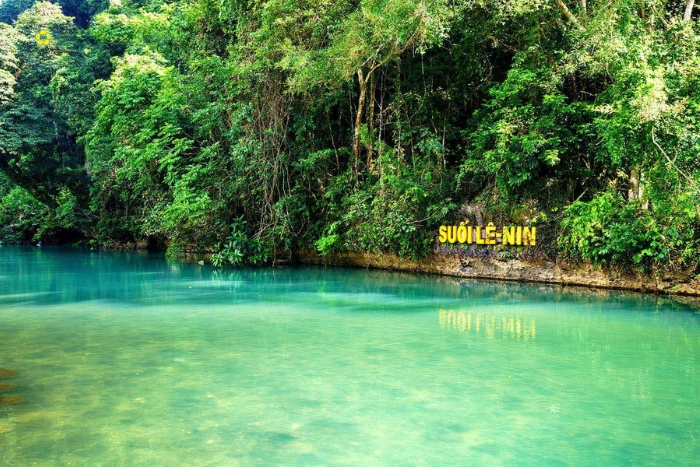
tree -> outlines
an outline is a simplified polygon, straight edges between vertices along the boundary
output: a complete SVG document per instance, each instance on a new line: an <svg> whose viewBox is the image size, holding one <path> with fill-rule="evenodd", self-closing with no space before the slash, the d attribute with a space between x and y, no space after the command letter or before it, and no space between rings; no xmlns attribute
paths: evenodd
<svg viewBox="0 0 700 467"><path fill-rule="evenodd" d="M83 165L83 153L77 142L77 137L91 118L94 96L90 91L92 81L109 67L99 47L94 47L74 25L72 18L63 15L60 6L40 1L18 17L13 26L1 25L3 32L0 42L1 57L0 118L0 168L9 179L25 189L39 201L56 210L68 192L77 201L70 204L77 207L87 202L87 180ZM35 36L39 30L48 30L51 35L50 44L42 46L37 43Z"/></svg>

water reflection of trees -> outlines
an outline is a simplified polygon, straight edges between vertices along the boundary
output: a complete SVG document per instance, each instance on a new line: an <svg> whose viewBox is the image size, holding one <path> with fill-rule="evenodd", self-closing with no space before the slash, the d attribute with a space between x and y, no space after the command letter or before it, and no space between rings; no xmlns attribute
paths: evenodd
<svg viewBox="0 0 700 467"><path fill-rule="evenodd" d="M481 334L485 335L488 339L498 338L519 340L526 341L536 339L536 323L534 318L523 318L516 315L500 316L494 312L485 312L460 311L439 309L439 323L442 328L466 333Z"/></svg>
<svg viewBox="0 0 700 467"><path fill-rule="evenodd" d="M398 312L426 312L436 308L457 309L464 303L478 302L484 305L510 303L526 304L547 301L597 305L609 308L615 304L647 311L655 305L658 309L670 304L666 298L616 292L566 288L550 285L524 284L469 280L447 277L427 276L391 271L314 267L297 267L217 270L209 265L202 266L148 252L117 252L70 248L0 246L0 305L23 302L40 303L66 303L93 300L115 300L125 304L207 303L213 300L229 302L247 300L289 301L289 296L294 294L294 302L301 304L321 298L331 307L361 305L362 308ZM513 320L513 329L517 336L517 320ZM499 326L509 328L510 324L501 321ZM525 324L521 322L521 334Z"/></svg>

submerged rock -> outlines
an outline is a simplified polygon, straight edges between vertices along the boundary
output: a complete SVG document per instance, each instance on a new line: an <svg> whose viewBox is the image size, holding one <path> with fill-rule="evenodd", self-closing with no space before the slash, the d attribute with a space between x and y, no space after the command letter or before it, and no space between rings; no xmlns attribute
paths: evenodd
<svg viewBox="0 0 700 467"><path fill-rule="evenodd" d="M3 368L0 368L0 379L5 379L16 375L19 374L15 371Z"/></svg>
<svg viewBox="0 0 700 467"><path fill-rule="evenodd" d="M298 438L290 433L280 432L270 432L266 434L270 440L277 443L294 441Z"/></svg>
<svg viewBox="0 0 700 467"><path fill-rule="evenodd" d="M22 403L26 400L18 396L12 395L8 396L4 396L0 398L0 405L5 405Z"/></svg>

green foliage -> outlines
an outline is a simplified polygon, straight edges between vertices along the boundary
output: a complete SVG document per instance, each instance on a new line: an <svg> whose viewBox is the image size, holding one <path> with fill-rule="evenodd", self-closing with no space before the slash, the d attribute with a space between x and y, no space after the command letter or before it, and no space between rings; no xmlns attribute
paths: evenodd
<svg viewBox="0 0 700 467"><path fill-rule="evenodd" d="M591 260L595 265L610 264L634 265L643 270L649 270L655 267L666 267L677 268L697 266L698 232L697 214L694 209L697 205L697 200L682 199L678 204L667 206L656 212L641 208L638 204L629 204L617 193L608 191L599 195L589 202L577 201L566 208L562 226L564 231L560 241L563 252L572 260Z"/></svg>
<svg viewBox="0 0 700 467"><path fill-rule="evenodd" d="M423 257L431 250L435 240L433 233L447 214L456 207L448 197L449 180L439 168L428 162L423 162L414 168L401 163L398 153L385 145L375 143L380 152L376 161L376 174L367 177L361 185L355 186L350 172L336 178L330 185L326 194L329 203L331 219L337 219L329 224L315 246L322 255L334 251L348 250L361 252L368 251L378 253L394 252L400 256L415 258Z"/></svg>
<svg viewBox="0 0 700 467"><path fill-rule="evenodd" d="M18 18L19 15L33 5L35 0L3 0L0 4L0 22L9 25Z"/></svg>
<svg viewBox="0 0 700 467"><path fill-rule="evenodd" d="M546 166L555 167L560 161L562 147L566 149L570 130L563 124L567 113L566 98L558 89L558 83L549 81L545 69L537 72L521 68L523 60L517 58L506 80L490 89L490 99L474 117L480 120L478 130L470 137L474 142L474 152L484 154L481 163L470 160L462 166L462 177L472 177L480 173L495 174L497 186L501 193L513 193L525 183L543 177Z"/></svg>
<svg viewBox="0 0 700 467"><path fill-rule="evenodd" d="M230 227L231 233L223 244L217 243L212 258L212 262L217 268L226 265L241 266L246 264L257 265L267 262L269 253L262 242L256 238L252 238L248 224L241 215Z"/></svg>
<svg viewBox="0 0 700 467"><path fill-rule="evenodd" d="M65 187L56 199L57 207L53 210L39 202L21 187L15 186L4 177L0 177L0 241L7 243L19 243L27 241L72 242L80 240L89 226L90 220L81 209L75 196Z"/></svg>
<svg viewBox="0 0 700 467"><path fill-rule="evenodd" d="M9 183L2 187L2 197L0 203L0 241L7 243L18 243L34 237L40 226L45 215L46 208L37 201L23 189L17 186L10 188Z"/></svg>
<svg viewBox="0 0 700 467"><path fill-rule="evenodd" d="M0 8L0 54L0 167L5 175L3 233L9 239L86 237L103 244L123 244L155 239L172 250L213 251L216 265L258 264L290 257L295 250L315 247L322 255L340 251L391 253L419 259L434 249L437 227L465 214L458 206L478 206L495 222L538 224L538 255L652 269L697 267L700 182L700 100L700 48L696 18L685 22L678 6L657 0L598 2L391 0L272 0L268 1L158 0L61 0L58 4L6 0ZM38 28L49 28L54 41L40 48L32 38Z"/></svg>
<svg viewBox="0 0 700 467"><path fill-rule="evenodd" d="M76 140L91 124L96 96L91 89L95 78L109 73L109 63L103 49L91 41L83 31L75 27L73 19L63 14L60 6L47 2L37 2L20 12L11 26L0 23L0 160L0 169L11 182L21 187L37 201L45 205L40 218L33 218L37 229L30 237L28 229L20 240L30 240L31 236L48 239L69 239L86 234L90 220L84 210L88 200L88 177L83 165L85 155ZM37 45L34 35L41 29L46 29L52 35L48 45Z"/></svg>

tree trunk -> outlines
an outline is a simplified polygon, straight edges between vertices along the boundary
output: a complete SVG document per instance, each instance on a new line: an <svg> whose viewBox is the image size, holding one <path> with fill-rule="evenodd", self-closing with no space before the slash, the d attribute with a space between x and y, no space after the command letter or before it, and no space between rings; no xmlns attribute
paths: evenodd
<svg viewBox="0 0 700 467"><path fill-rule="evenodd" d="M696 0L686 0L686 6L683 19L685 20L683 21L690 21L692 15L692 11L694 6L694 1Z"/></svg>
<svg viewBox="0 0 700 467"><path fill-rule="evenodd" d="M354 128L353 152L354 156L353 171L356 179L358 175L358 169L360 150L360 130L363 112L364 112L365 99L367 83L367 79L364 74L361 68L357 72L360 90Z"/></svg>
<svg viewBox="0 0 700 467"><path fill-rule="evenodd" d="M628 200L630 203L643 200L644 196L645 181L644 172L637 168L630 169L629 180ZM648 209L649 205L648 199L642 205L642 209Z"/></svg>
<svg viewBox="0 0 700 467"><path fill-rule="evenodd" d="M639 199L639 177L638 172L635 168L630 170L629 179L628 202L632 203Z"/></svg>
<svg viewBox="0 0 700 467"><path fill-rule="evenodd" d="M371 137L373 130L375 103L376 82L376 78L372 74L371 77L367 77L372 80L370 85L368 113L367 117L368 131ZM369 173L373 173L374 169L373 162L373 145L371 140L368 148L367 159L367 166Z"/></svg>

